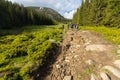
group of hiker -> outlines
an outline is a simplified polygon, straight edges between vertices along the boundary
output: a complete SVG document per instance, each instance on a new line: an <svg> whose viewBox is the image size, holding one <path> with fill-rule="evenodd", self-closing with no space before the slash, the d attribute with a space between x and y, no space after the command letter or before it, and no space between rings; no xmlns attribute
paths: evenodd
<svg viewBox="0 0 120 80"><path fill-rule="evenodd" d="M68 29L78 29L78 24L69 24L68 27Z"/></svg>
<svg viewBox="0 0 120 80"><path fill-rule="evenodd" d="M74 29L78 30L78 24L68 24L68 29ZM62 26L62 29L64 29L64 23Z"/></svg>

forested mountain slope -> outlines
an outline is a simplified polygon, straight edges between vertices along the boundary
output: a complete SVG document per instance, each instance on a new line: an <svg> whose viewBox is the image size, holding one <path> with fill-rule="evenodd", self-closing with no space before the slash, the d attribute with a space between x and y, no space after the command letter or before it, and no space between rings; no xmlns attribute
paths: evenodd
<svg viewBox="0 0 120 80"><path fill-rule="evenodd" d="M76 23L77 23L84 26L97 26L102 25L112 27L120 27L120 22L119 24L120 20L120 1L118 0L86 0L84 1L83 1L81 6L77 9L77 11L74 15L73 22Z"/></svg>
<svg viewBox="0 0 120 80"><path fill-rule="evenodd" d="M28 25L44 25L55 24L54 20L52 19L47 15L42 13L38 13L38 12L34 10L29 8L25 8L23 5L18 5L20 4L10 2L5 0L0 0L0 28L10 28L23 26Z"/></svg>
<svg viewBox="0 0 120 80"><path fill-rule="evenodd" d="M50 8L44 7L32 7L30 8L34 9L39 12L42 13L49 15L49 17L50 17L55 20L59 22L63 22L67 20L68 19L66 19L56 11Z"/></svg>

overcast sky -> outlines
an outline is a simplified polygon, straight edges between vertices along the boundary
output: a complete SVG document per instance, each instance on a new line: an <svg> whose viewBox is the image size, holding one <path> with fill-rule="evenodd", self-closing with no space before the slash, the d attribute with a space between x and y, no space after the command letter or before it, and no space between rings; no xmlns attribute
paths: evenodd
<svg viewBox="0 0 120 80"><path fill-rule="evenodd" d="M25 6L33 6L44 7L48 7L53 9L57 11L62 15L67 18L71 19L73 17L73 13L75 13L77 8L80 6L82 0L8 0L14 2L21 4L23 4Z"/></svg>

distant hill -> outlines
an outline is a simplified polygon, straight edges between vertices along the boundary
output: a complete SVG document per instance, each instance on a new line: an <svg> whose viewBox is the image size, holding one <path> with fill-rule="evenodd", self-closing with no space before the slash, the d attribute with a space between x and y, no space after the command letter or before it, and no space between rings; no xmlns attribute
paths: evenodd
<svg viewBox="0 0 120 80"><path fill-rule="evenodd" d="M64 22L69 21L69 20L65 18L56 11L50 8L44 7L28 7L34 9L39 12L42 13L49 15L49 17L50 17L55 20L59 22Z"/></svg>

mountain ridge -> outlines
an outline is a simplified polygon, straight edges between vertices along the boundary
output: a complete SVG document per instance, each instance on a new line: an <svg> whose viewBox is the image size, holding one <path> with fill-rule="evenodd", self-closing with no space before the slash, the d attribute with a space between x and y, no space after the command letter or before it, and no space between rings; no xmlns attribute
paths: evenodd
<svg viewBox="0 0 120 80"><path fill-rule="evenodd" d="M32 6L28 6L28 8L31 8L41 13L47 14L49 17L56 21L60 22L64 22L69 21L69 20L65 18L59 13L55 10L51 8L45 7L40 7Z"/></svg>

